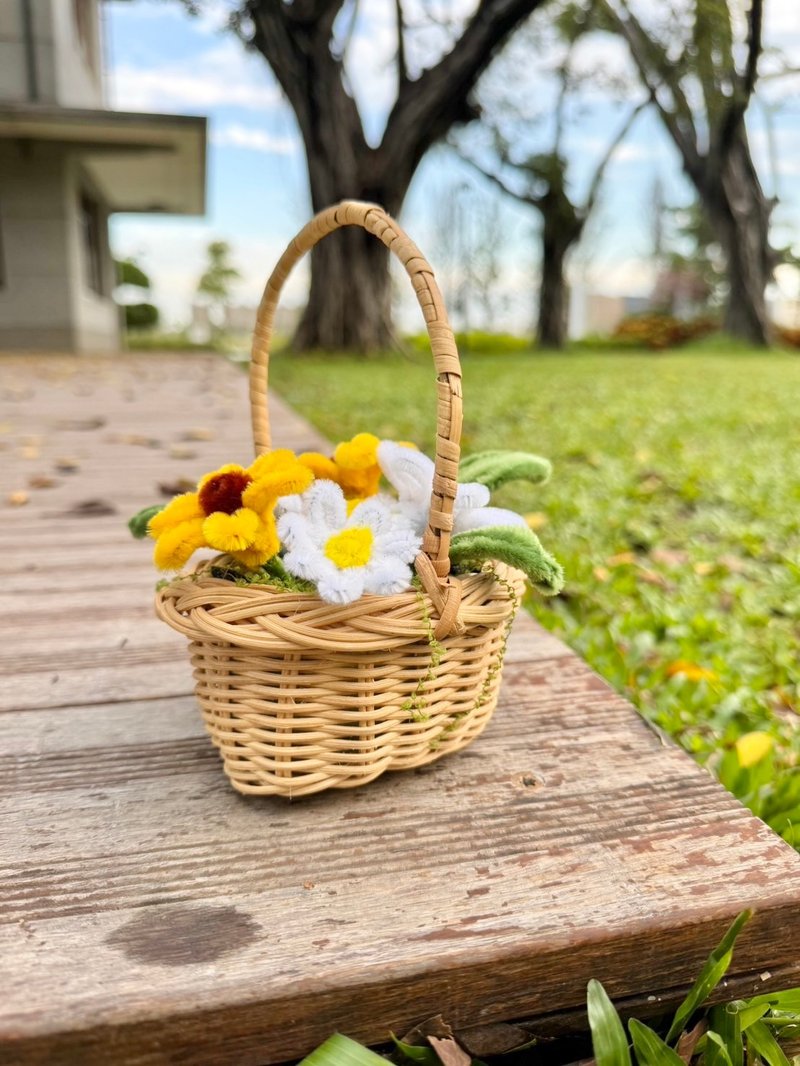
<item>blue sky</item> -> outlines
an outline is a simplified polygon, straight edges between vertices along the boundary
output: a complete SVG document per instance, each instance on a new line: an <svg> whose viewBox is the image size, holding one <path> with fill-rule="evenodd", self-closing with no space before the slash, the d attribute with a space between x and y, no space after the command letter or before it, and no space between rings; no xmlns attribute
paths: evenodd
<svg viewBox="0 0 800 1066"><path fill-rule="evenodd" d="M200 19L188 17L178 0L109 0L104 6L108 103L122 109L208 115L210 122L208 209L205 219L120 215L112 221L112 240L116 253L137 256L154 280L154 296L170 322L185 322L207 242L222 237L230 242L243 278L236 295L242 303L255 303L265 279L282 248L308 217L309 206L302 150L293 118L263 58L246 52L220 25L225 3L209 4L210 14ZM670 203L686 202L690 195L673 149L653 114L643 113L609 169L599 208L571 265L572 281L607 294L645 294L653 280L648 258L652 244L651 198L654 179L661 179ZM441 245L441 203L453 200L455 188L470 187L458 196L502 234L497 328L526 329L532 318L536 260L535 215L501 197L446 148L437 148L421 163L401 219L436 267L438 252L444 265L454 251ZM352 48L354 90L372 140L378 137L392 96L393 6L388 0L363 0ZM800 79L766 84L765 96L778 101L774 128L779 149L780 239L800 239ZM597 94L583 102L582 116L570 126L569 140L574 186L580 192L626 112ZM780 41L800 65L800 23L795 0L767 0L768 41ZM592 44L577 60L584 68L603 62L615 69L624 69L624 52L611 40ZM762 112L753 111L751 133L765 186L772 192ZM421 61L442 46L439 40L421 35L415 45ZM486 91L505 90L503 68L496 66L486 79ZM305 280L301 272L287 291L287 303L302 302ZM531 94L546 98L549 82L544 71L531 86ZM407 318L409 300L402 300L402 315ZM537 59L545 72L547 57ZM530 47L521 39L516 50Z"/></svg>

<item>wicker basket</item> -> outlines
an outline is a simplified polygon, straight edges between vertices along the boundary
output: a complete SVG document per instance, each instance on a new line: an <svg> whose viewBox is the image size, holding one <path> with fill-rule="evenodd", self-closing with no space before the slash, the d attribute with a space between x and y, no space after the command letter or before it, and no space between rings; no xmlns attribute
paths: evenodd
<svg viewBox="0 0 800 1066"><path fill-rule="evenodd" d="M386 771L419 767L469 744L485 727L496 705L505 640L522 591L522 575L499 566L494 573L449 577L449 544L457 477L462 416L461 371L453 334L430 266L413 243L379 206L347 201L320 213L291 242L266 285L255 328L250 375L251 410L256 455L271 448L266 396L269 349L275 311L282 286L295 263L324 236L345 225L359 225L382 241L406 267L424 314L435 362L438 394L435 473L428 527L415 565L423 590L388 596L366 596L346 606L330 605L313 594L287 592L268 586L241 586L212 577L208 564L160 589L156 602L157 615L189 639L197 695L209 733L223 756L224 768L234 788L243 793L295 797L327 789L353 787L367 783Z"/></svg>

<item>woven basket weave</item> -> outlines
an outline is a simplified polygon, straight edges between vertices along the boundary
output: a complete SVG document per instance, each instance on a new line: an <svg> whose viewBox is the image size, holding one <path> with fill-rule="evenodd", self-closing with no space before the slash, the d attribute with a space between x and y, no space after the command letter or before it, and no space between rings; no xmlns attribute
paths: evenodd
<svg viewBox="0 0 800 1066"><path fill-rule="evenodd" d="M365 784L387 770L413 769L467 746L486 726L496 704L506 636L523 588L522 575L498 565L495 572L451 577L449 555L462 419L461 370L454 339L431 267L394 220L376 205L347 201L320 213L291 241L266 285L256 322L250 373L250 399L256 455L271 448L266 396L270 340L279 294L292 267L320 239L344 225L359 225L382 241L406 267L425 317L437 374L437 426L435 471L428 525L416 566L423 590L388 596L366 596L346 606L327 604L314 594L289 592L265 585L240 586L213 577L207 563L191 576L177 579L158 591L155 610L162 619L189 639L199 705L233 787L243 793L290 797Z"/></svg>

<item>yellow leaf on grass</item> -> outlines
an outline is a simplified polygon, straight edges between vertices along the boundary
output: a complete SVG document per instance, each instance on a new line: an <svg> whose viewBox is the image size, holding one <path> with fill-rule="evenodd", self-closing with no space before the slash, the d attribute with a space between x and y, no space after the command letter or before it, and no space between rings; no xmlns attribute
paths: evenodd
<svg viewBox="0 0 800 1066"><path fill-rule="evenodd" d="M637 559L636 555L632 552L628 551L629 552L622 552L611 556L606 559L606 564L611 567L615 567L625 565L631 565L636 563Z"/></svg>
<svg viewBox="0 0 800 1066"><path fill-rule="evenodd" d="M711 680L717 680L718 676L713 670L699 666L700 665L684 660L677 660L667 665L666 669L666 673L668 677L682 676L692 681Z"/></svg>
<svg viewBox="0 0 800 1066"><path fill-rule="evenodd" d="M742 735L736 742L735 747L738 760L742 768L748 768L755 765L768 755L773 746L773 740L769 734L759 731L755 731Z"/></svg>
<svg viewBox="0 0 800 1066"><path fill-rule="evenodd" d="M535 531L540 530L548 524L549 520L546 514L539 512L532 512L525 515L525 520L529 527L530 528Z"/></svg>
<svg viewBox="0 0 800 1066"><path fill-rule="evenodd" d="M713 572L715 568L715 564L707 561L700 561L695 563L693 568L696 574L700 576L707 576Z"/></svg>
<svg viewBox="0 0 800 1066"><path fill-rule="evenodd" d="M607 582L611 577L609 570L602 566L598 566L593 569L593 574L595 579L603 583Z"/></svg>

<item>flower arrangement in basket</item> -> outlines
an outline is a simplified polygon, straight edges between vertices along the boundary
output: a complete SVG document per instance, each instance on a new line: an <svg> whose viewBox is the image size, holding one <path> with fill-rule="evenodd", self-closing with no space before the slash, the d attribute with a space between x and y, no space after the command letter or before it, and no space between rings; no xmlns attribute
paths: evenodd
<svg viewBox="0 0 800 1066"><path fill-rule="evenodd" d="M462 408L460 363L432 268L394 221L375 205L347 201L317 215L290 244L267 283L257 317L250 370L250 392L256 460L249 466L226 465L200 479L196 490L132 518L131 531L155 538L155 562L160 569L179 571L198 548L211 547L222 554L159 586L156 602L157 615L189 639L198 701L233 788L244 793L295 796L367 783L385 771L418 767L469 744L487 724L497 700L505 643L527 578L546 594L560 590L562 572L519 514L489 506L490 490L517 477L540 483L550 475L549 462L526 453L484 452L458 463ZM321 238L343 225L359 225L384 242L406 267L425 315L437 373L438 404L435 462L408 443L383 441L366 432L338 445L332 456L271 448L266 398L269 345L278 296L291 267Z"/></svg>

